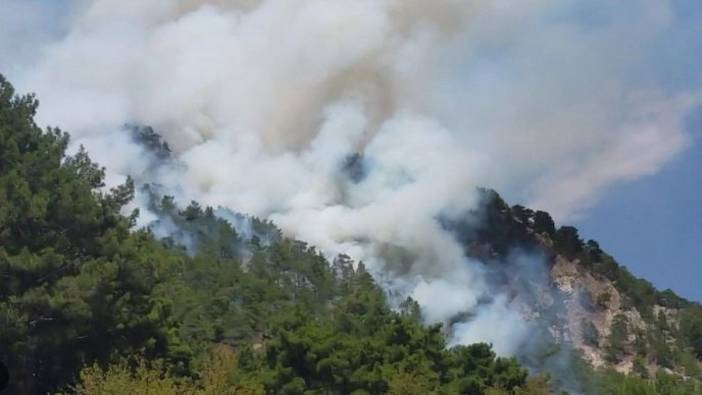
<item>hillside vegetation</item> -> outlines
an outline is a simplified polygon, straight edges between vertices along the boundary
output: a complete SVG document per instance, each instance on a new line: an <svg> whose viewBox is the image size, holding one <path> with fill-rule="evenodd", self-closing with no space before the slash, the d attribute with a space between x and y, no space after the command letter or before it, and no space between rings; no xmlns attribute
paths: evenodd
<svg viewBox="0 0 702 395"><path fill-rule="evenodd" d="M594 240L582 241L575 227L563 226L557 228L549 214L517 205L509 207L495 191L482 190L482 208L463 221L449 224L466 247L466 253L492 265L501 265L516 248L543 257L547 264L548 284L530 283L525 286L537 290L526 299L523 294L516 295L514 303L520 303L535 316L555 345L573 350L571 357L580 360L567 365L577 379L577 389L588 393L621 393L611 389L597 388L595 384L609 381L644 385L659 379L685 382L688 386L678 393L700 393L702 374L702 305L677 296L672 290L658 291L650 282L636 277L609 255ZM578 372L578 367L599 369L604 375L593 380L591 372ZM535 366L549 366L548 360L532 361ZM513 280L507 276L504 287L514 287ZM662 389L648 389L654 393L662 393ZM640 389L628 393L648 393ZM627 374L626 381L620 373Z"/></svg>
<svg viewBox="0 0 702 395"><path fill-rule="evenodd" d="M67 156L68 135L58 129L41 130L33 121L38 102L32 95L16 96L11 85L0 76L0 347L0 359L11 369L10 393L37 394L58 392L88 394L259 394L430 394L545 394L560 383L555 369L550 377L529 373L515 358L498 358L487 343L448 348L441 325L423 326L418 303L408 298L398 310L389 309L385 295L362 264L342 255L329 262L313 246L287 238L271 223L249 218L252 234L242 235L214 209L194 203L178 208L171 197L152 193L152 210L175 231L163 239L149 229L134 230L137 213L120 214L134 196L135 184L131 181L105 192L104 171L82 150ZM699 360L702 355L702 314L699 306L635 278L592 242L582 243L573 228L556 229L547 214L505 205L497 195L487 191L485 209L480 211L483 226L476 230L453 224L472 255L477 244L487 263L520 244L575 263L580 271L612 284L621 301L618 312L637 311L645 328L640 338L626 313L609 324L607 332L597 328L588 332L587 343L606 351L608 362L595 369L574 352L577 381L594 393L648 394L682 394L699 392ZM624 374L608 369L635 353L643 368ZM608 307L610 302L592 295L594 302ZM570 347L554 338L554 346Z"/></svg>
<svg viewBox="0 0 702 395"><path fill-rule="evenodd" d="M42 393L62 390L83 393L145 393L149 387L160 393L182 392L229 393L425 393L429 391L481 393L490 388L518 389L526 385L527 373L514 359L497 358L488 344L447 348L439 326L422 327L417 305L409 299L401 312L388 309L384 295L360 262L355 266L343 255L330 264L312 246L282 237L271 225L258 222L268 240L242 240L229 223L214 216L213 210L194 203L180 211L167 196L157 204L159 210L199 239L197 253L192 257L170 240L158 241L149 230L132 231L137 212L125 218L119 212L135 193L132 182L102 193L104 170L90 160L83 150L72 156L65 155L69 137L58 129L40 130L33 121L38 102L31 96L15 96L10 84L0 79L0 274L0 358L11 368L11 393Z"/></svg>

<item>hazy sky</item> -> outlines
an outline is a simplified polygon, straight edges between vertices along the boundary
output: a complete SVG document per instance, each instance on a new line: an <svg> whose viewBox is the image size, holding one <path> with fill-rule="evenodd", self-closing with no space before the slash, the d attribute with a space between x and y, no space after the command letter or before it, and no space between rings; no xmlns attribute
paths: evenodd
<svg viewBox="0 0 702 395"><path fill-rule="evenodd" d="M683 149L663 165L654 167L653 171L641 170L597 190L601 197L588 204L567 222L572 222L580 228L582 237L597 239L603 247L636 274L645 277L661 288L671 288L685 297L702 300L702 171L702 116L698 109L687 116L686 128L690 138ZM44 47L64 37L75 13L88 1L54 0L0 0L0 73L6 74L21 89L33 89L22 85L27 68L42 58ZM671 1L675 22L663 32L654 36L655 40L639 44L647 50L639 52L644 55L636 62L649 64L650 75L638 73L635 78L648 79L670 91L702 89L702 3L698 0ZM563 4L573 4L572 8L564 7L568 15L554 15L554 17L575 18L584 26L595 26L608 23L611 16L629 15L625 10L611 10L626 7L624 1L617 6L608 5L607 12L601 11L605 2L588 2L567 0ZM479 89L489 86L489 79L465 81L472 87ZM527 65L538 70L539 62ZM489 68L491 59L481 58ZM603 57L619 55L614 53L603 53ZM632 4L653 4L643 0ZM524 65L507 63L506 67ZM581 67L598 67L589 63ZM560 210L561 206L555 205L553 210ZM549 48L558 52L561 48ZM554 195L561 190L554 189ZM577 77L577 69L572 73Z"/></svg>
<svg viewBox="0 0 702 395"><path fill-rule="evenodd" d="M615 187L584 217L576 223L583 237L597 239L605 250L611 253L637 275L645 278L661 289L670 288L682 296L702 302L702 259L700 255L702 244L702 119L691 120L689 125L694 131L695 143L654 176L647 177Z"/></svg>
<svg viewBox="0 0 702 395"><path fill-rule="evenodd" d="M607 195L577 223L583 236L596 239L622 263L628 267L636 274L644 277L660 288L671 288L683 296L702 302L702 111L698 110L688 116L687 127L693 140L688 148L667 165L656 175L623 184L611 189ZM661 50L684 55L674 64L667 64L666 82L672 86L700 87L702 82L702 2L696 0L674 1L681 16L673 40L666 43Z"/></svg>

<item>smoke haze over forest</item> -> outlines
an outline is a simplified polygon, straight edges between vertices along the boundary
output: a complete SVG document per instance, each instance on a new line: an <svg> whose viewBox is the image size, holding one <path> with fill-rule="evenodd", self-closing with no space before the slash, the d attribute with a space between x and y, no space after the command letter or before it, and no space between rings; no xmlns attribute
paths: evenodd
<svg viewBox="0 0 702 395"><path fill-rule="evenodd" d="M529 334L517 311L494 289L479 263L465 256L462 247L438 219L458 219L479 205L476 187L493 187L515 201L552 212L559 223L583 216L611 186L655 173L691 143L684 120L700 103L700 90L664 83L665 66L678 61L676 52L651 62L680 18L672 1L638 0L629 3L543 0L523 1L319 0L155 1L94 0L73 2L54 31L25 31L31 50L0 40L0 56L17 55L13 61L0 60L20 89L36 92L41 101L39 120L70 131L74 150L81 144L107 169L108 186L118 185L130 175L139 183L153 183L185 205L192 200L272 220L287 234L317 246L330 257L343 253L366 263L385 287L402 297L411 295L423 306L427 322L444 322L469 311L471 319L455 324L454 342L491 341L499 354L512 354ZM173 161L157 164L132 138L125 125L151 125L171 146ZM52 13L34 2L10 1L9 6L39 25L52 22ZM145 196L137 196L142 227L157 218L146 209ZM475 330L499 324L511 333ZM13 19L8 12L0 20L12 31Z"/></svg>

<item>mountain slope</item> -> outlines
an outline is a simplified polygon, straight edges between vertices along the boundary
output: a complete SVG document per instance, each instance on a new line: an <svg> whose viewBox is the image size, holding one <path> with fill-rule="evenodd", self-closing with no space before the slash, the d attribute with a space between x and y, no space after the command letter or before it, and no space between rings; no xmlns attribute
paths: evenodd
<svg viewBox="0 0 702 395"><path fill-rule="evenodd" d="M154 203L164 225L175 230L172 237L159 240L150 229L132 230L137 211L126 217L119 213L135 192L131 180L109 191L103 191L104 170L91 161L84 150L67 156L68 136L57 129L41 130L33 121L38 102L31 96L15 96L12 86L0 76L0 295L0 358L10 369L10 393L41 394L60 390L88 394L119 393L428 393L483 393L493 388L519 389L528 386L527 373L515 359L497 357L488 344L448 347L439 326L421 326L417 304L408 300L399 312L389 309L384 294L361 263L355 264L342 255L331 264L310 245L283 237L270 223L250 219L252 233L239 235L232 225L196 203L180 209L167 196ZM195 249L180 245L190 239Z"/></svg>
<svg viewBox="0 0 702 395"><path fill-rule="evenodd" d="M10 366L13 393L43 393L61 390L86 394L158 391L162 393L396 393L538 394L562 388L587 393L693 393L698 390L701 324L700 306L634 278L592 242L582 243L573 227L556 228L548 214L506 205L495 192L483 191L483 205L460 221L443 223L464 244L466 254L484 263L497 285L507 290L526 317L539 325L542 334L520 352L519 359L497 357L488 344L447 347L445 325L422 325L422 311L416 302L407 298L395 311L364 265L343 255L329 261L311 245L285 237L273 224L220 209L204 207L195 202L183 208L150 185L150 210L159 218L148 229L134 230L137 211L126 217L120 213L135 194L132 180L110 191L103 191L104 171L82 151L67 156L68 135L58 130L41 131L32 120L38 103L32 96L15 96L11 85L0 77L0 276L0 359ZM136 130L143 144L167 159L169 149L150 128ZM595 366L611 366L630 375L588 370L576 357L561 364L574 348ZM546 260L546 267L512 258L518 250ZM541 371L552 373L551 382L535 374ZM657 376L651 380L636 378L644 373ZM524 365L535 372L530 379Z"/></svg>
<svg viewBox="0 0 702 395"><path fill-rule="evenodd" d="M584 359L595 367L610 367L620 372L653 378L659 370L683 376L700 379L702 354L702 305L677 296L672 290L658 291L648 281L637 278L599 247L598 243L592 240L585 242L580 239L576 227L563 226L557 229L547 213L518 206L509 207L494 191L483 191L483 209L472 215L482 217L478 227L473 226L474 220L452 225L465 247L467 254L488 261L501 262L515 248L536 253L544 257L547 264L547 283L530 285L541 288L525 308L527 314L547 325L557 341L568 344L581 352ZM524 294L516 294L514 303L524 303Z"/></svg>

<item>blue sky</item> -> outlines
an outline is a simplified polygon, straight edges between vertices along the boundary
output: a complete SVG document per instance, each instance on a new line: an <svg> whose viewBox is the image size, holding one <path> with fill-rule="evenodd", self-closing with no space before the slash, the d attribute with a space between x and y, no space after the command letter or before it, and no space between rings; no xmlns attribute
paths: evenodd
<svg viewBox="0 0 702 395"><path fill-rule="evenodd" d="M695 140L694 145L666 166L658 174L614 187L585 217L576 223L583 238L592 238L598 240L601 246L635 274L648 280L661 289L670 288L686 298L702 301L702 179L702 111L690 120L688 126Z"/></svg>
<svg viewBox="0 0 702 395"><path fill-rule="evenodd" d="M635 274L647 279L660 288L670 288L687 298L702 301L702 109L689 115L686 126L693 140L691 146L654 175L618 185L610 190L586 216L576 223L583 237L597 239L602 246ZM676 62L664 64L665 72L660 74L664 78L662 82L674 88L697 88L702 86L702 17L702 2L695 0L676 1L679 24L659 53L662 58L674 53Z"/></svg>

